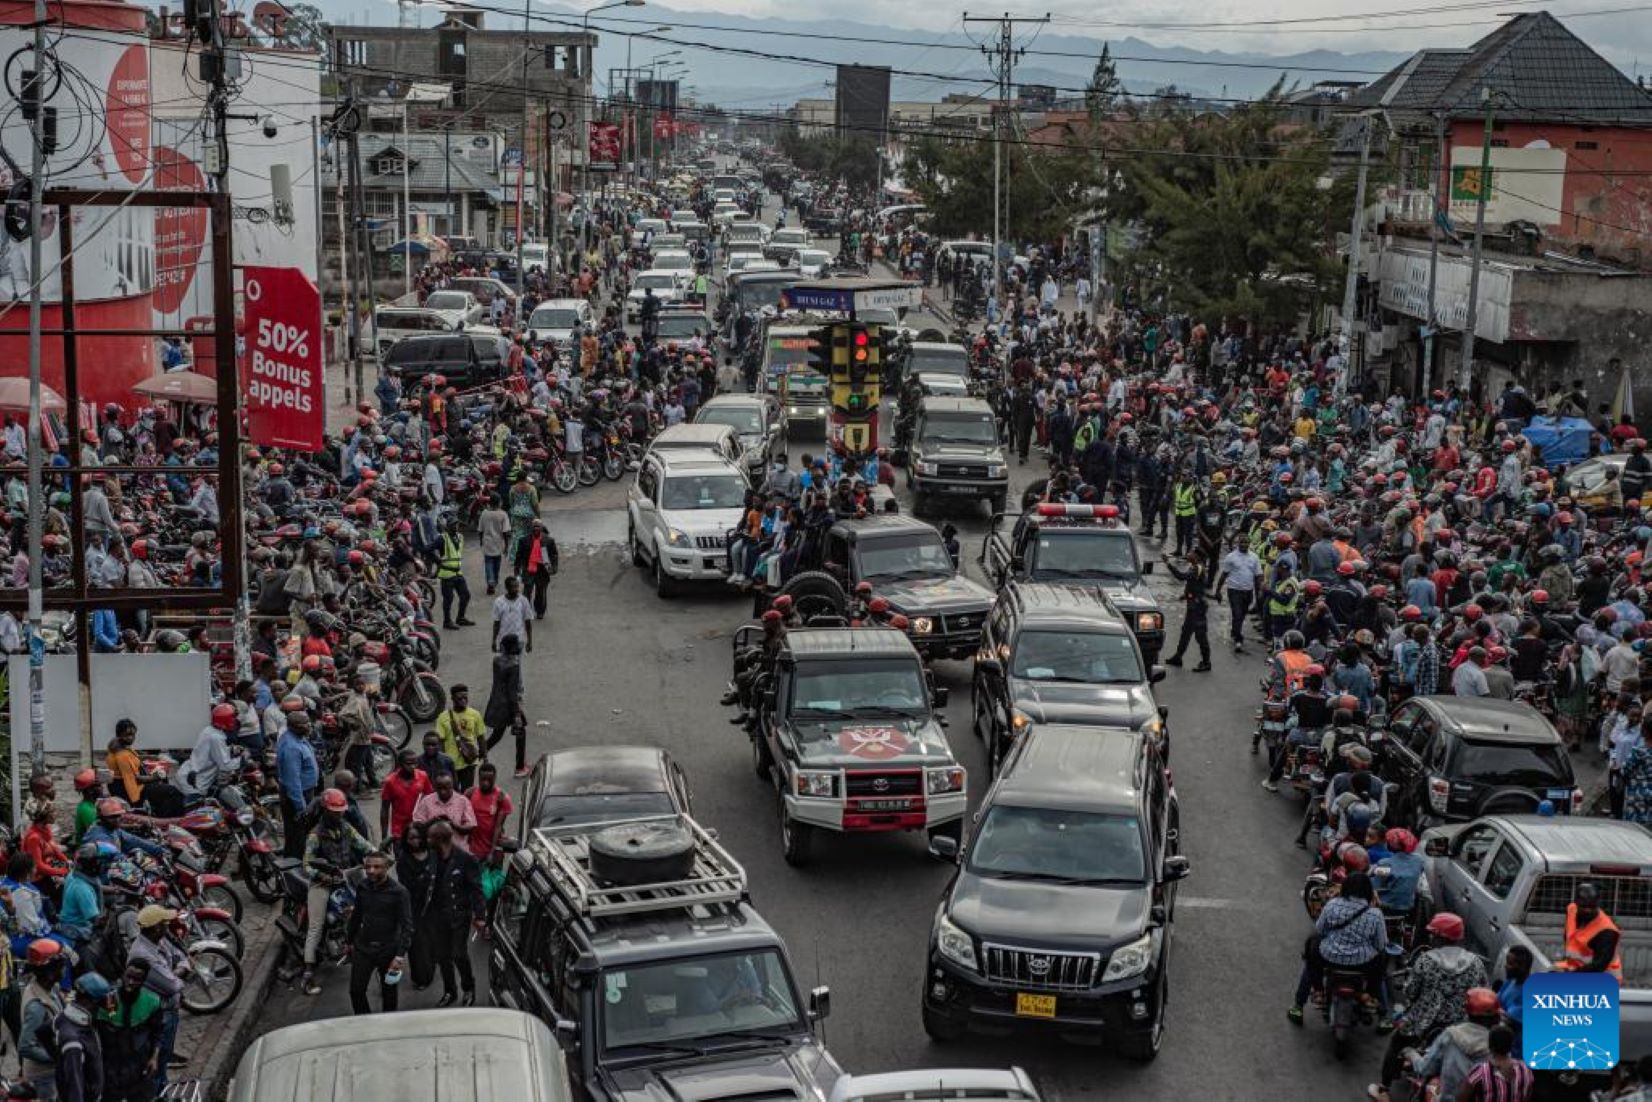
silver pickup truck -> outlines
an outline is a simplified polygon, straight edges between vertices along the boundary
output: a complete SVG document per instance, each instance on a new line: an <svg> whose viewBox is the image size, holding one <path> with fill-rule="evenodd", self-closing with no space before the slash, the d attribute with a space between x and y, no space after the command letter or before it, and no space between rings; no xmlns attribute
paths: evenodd
<svg viewBox="0 0 1652 1102"><path fill-rule="evenodd" d="M1425 911L1454 911L1464 920L1469 946L1487 958L1493 979L1500 979L1506 948L1525 944L1535 955L1534 971L1547 971L1561 953L1566 912L1579 882L1595 884L1603 911L1619 926L1623 979L1621 1006L1621 1058L1633 1059L1652 1052L1652 832L1643 826L1604 818L1517 816L1492 816L1430 830L1424 837L1424 850L1430 859L1420 893Z"/></svg>

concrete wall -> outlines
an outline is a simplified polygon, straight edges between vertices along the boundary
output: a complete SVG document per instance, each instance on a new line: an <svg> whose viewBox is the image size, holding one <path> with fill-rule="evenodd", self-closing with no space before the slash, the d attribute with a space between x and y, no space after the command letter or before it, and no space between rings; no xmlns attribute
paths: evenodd
<svg viewBox="0 0 1652 1102"><path fill-rule="evenodd" d="M1648 348L1652 346L1652 275L1601 277L1571 273L1523 271L1516 274L1510 321L1510 344L1517 347L1522 365L1521 380L1529 386L1581 378L1594 403L1611 402L1619 377L1612 360L1628 365L1632 373L1635 404L1643 423L1652 422L1652 372L1648 372Z"/></svg>

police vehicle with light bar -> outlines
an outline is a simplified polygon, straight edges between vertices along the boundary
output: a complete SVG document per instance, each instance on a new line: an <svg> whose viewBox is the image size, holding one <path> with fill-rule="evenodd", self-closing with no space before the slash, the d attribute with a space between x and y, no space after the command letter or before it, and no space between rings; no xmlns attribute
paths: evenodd
<svg viewBox="0 0 1652 1102"><path fill-rule="evenodd" d="M1044 582L1095 588L1105 592L1112 606L1123 616L1136 637L1146 663L1156 663L1165 643L1165 616L1143 577L1152 572L1154 564L1141 558L1129 528L1114 505L1040 503L1018 516L1008 537L1002 529L1008 517L995 514L978 560L998 590L1013 581Z"/></svg>

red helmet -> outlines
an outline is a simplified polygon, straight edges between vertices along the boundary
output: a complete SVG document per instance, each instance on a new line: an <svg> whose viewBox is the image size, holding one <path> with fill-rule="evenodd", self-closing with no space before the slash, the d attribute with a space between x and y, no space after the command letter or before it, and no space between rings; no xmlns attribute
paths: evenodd
<svg viewBox="0 0 1652 1102"><path fill-rule="evenodd" d="M1512 453L1517 449L1518 445L1513 439L1505 439L1502 443L1501 450L1506 453Z"/></svg>
<svg viewBox="0 0 1652 1102"><path fill-rule="evenodd" d="M29 942L27 949L27 962L30 967L39 968L62 959L63 946L58 941L48 938L40 938Z"/></svg>
<svg viewBox="0 0 1652 1102"><path fill-rule="evenodd" d="M1455 532L1449 528L1441 528L1435 532L1435 539L1436 543L1446 543L1455 539Z"/></svg>
<svg viewBox="0 0 1652 1102"><path fill-rule="evenodd" d="M74 786L77 791L84 791L96 786L98 779L96 770L89 767L80 770L75 775L73 781Z"/></svg>
<svg viewBox="0 0 1652 1102"><path fill-rule="evenodd" d="M235 707L228 703L222 703L213 707L211 715L211 725L216 728L227 733L237 731L240 725L238 716Z"/></svg>
<svg viewBox="0 0 1652 1102"><path fill-rule="evenodd" d="M318 673L321 669L321 655L312 654L304 657L301 664L302 672L308 674Z"/></svg>
<svg viewBox="0 0 1652 1102"><path fill-rule="evenodd" d="M1479 619L1483 614L1483 609L1477 604L1470 604L1464 610L1464 616L1466 620L1473 622Z"/></svg>
<svg viewBox="0 0 1652 1102"><path fill-rule="evenodd" d="M1316 663L1312 663L1302 669L1304 676L1309 676L1316 675L1323 676L1325 672L1323 665Z"/></svg>
<svg viewBox="0 0 1652 1102"><path fill-rule="evenodd" d="M886 598L880 596L874 597L868 602L868 611L871 613L881 615L889 610L890 604Z"/></svg>
<svg viewBox="0 0 1652 1102"><path fill-rule="evenodd" d="M774 598L772 602L772 607L777 610L781 611L783 614L792 608L794 603L793 598L789 595L783 594Z"/></svg>
<svg viewBox="0 0 1652 1102"><path fill-rule="evenodd" d="M1316 580L1309 580L1303 587L1306 594L1311 597L1317 597L1323 592L1323 584Z"/></svg>
<svg viewBox="0 0 1652 1102"><path fill-rule="evenodd" d="M1384 836L1384 843L1390 851L1398 853L1409 853L1415 850L1418 843L1417 837L1408 829L1396 827L1388 830Z"/></svg>
<svg viewBox="0 0 1652 1102"><path fill-rule="evenodd" d="M1348 694L1342 694L1331 701L1332 710L1344 710L1357 713L1359 709L1358 699Z"/></svg>
<svg viewBox="0 0 1652 1102"><path fill-rule="evenodd" d="M864 597L870 595L873 589L872 584L868 581L862 581L856 584L854 591L856 595Z"/></svg>
<svg viewBox="0 0 1652 1102"><path fill-rule="evenodd" d="M897 613L889 619L889 626L897 630L902 631L906 630L909 625L909 621L906 616Z"/></svg>
<svg viewBox="0 0 1652 1102"><path fill-rule="evenodd" d="M1398 611L1400 619L1408 621L1416 621L1421 619L1422 615L1420 608L1413 604L1408 604Z"/></svg>
<svg viewBox="0 0 1652 1102"><path fill-rule="evenodd" d="M365 561L365 555L359 550L352 550L348 552L347 559L350 566L361 566Z"/></svg>
<svg viewBox="0 0 1652 1102"><path fill-rule="evenodd" d="M1353 561L1345 560L1336 567L1337 574L1346 577L1352 577L1356 571Z"/></svg>
<svg viewBox="0 0 1652 1102"><path fill-rule="evenodd" d="M122 816L130 809L126 801L117 797L106 797L97 801L96 810L97 816L101 818Z"/></svg>
<svg viewBox="0 0 1652 1102"><path fill-rule="evenodd" d="M1426 929L1429 934L1443 941L1460 942L1464 936L1465 928L1463 920L1452 912L1441 912L1433 917L1428 923Z"/></svg>
<svg viewBox="0 0 1652 1102"><path fill-rule="evenodd" d="M134 541L130 546L130 551L133 558L141 560L147 559L149 551L149 546L146 540L139 539Z"/></svg>
<svg viewBox="0 0 1652 1102"><path fill-rule="evenodd" d="M1562 526L1568 526L1574 523L1574 517L1572 513L1568 511L1562 511L1556 515L1556 522Z"/></svg>
<svg viewBox="0 0 1652 1102"><path fill-rule="evenodd" d="M1548 603L1550 599L1549 593L1543 589L1534 589L1530 595L1531 603L1539 605L1543 605Z"/></svg>
<svg viewBox="0 0 1652 1102"><path fill-rule="evenodd" d="M1371 596L1380 601L1387 597L1389 590L1387 585L1381 584L1376 584L1371 587L1369 591Z"/></svg>
<svg viewBox="0 0 1652 1102"><path fill-rule="evenodd" d="M1277 531L1272 538L1272 542L1277 546L1282 548L1290 546L1292 542L1292 537L1289 532L1283 531Z"/></svg>
<svg viewBox="0 0 1652 1102"><path fill-rule="evenodd" d="M279 462L271 462L267 468L267 472L270 477L279 477L284 475L284 465Z"/></svg>
<svg viewBox="0 0 1652 1102"><path fill-rule="evenodd" d="M322 794L321 803L324 810L339 812L344 812L348 806L348 799L342 791L336 788L329 788Z"/></svg>
<svg viewBox="0 0 1652 1102"><path fill-rule="evenodd" d="M765 622L780 622L783 618L783 613L777 609L771 608L763 613L761 619Z"/></svg>
<svg viewBox="0 0 1652 1102"><path fill-rule="evenodd" d="M1323 501L1317 497L1309 497L1304 504L1309 511L1317 511L1323 508Z"/></svg>
<svg viewBox="0 0 1652 1102"><path fill-rule="evenodd" d="M1342 847L1338 855L1341 864L1349 872L1362 872L1368 869L1370 865L1369 853L1363 846L1356 844L1348 844Z"/></svg>
<svg viewBox="0 0 1652 1102"><path fill-rule="evenodd" d="M1495 991L1485 987L1476 987L1468 990L1465 996L1466 1012L1470 1018L1490 1017L1501 1015L1501 1004Z"/></svg>

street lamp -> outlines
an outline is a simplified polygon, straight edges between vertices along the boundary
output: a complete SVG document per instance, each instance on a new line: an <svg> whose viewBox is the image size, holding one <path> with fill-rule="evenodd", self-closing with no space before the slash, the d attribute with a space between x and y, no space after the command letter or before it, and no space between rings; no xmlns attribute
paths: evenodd
<svg viewBox="0 0 1652 1102"><path fill-rule="evenodd" d="M582 17L583 37L588 40L590 33L590 18L595 13L619 7L643 7L647 0L611 0L585 10ZM593 211L588 209L581 225L582 252L588 251L589 227ZM586 201L589 202L590 185L589 178L589 144L587 140L587 150L582 175ZM593 73L593 91L595 86Z"/></svg>

